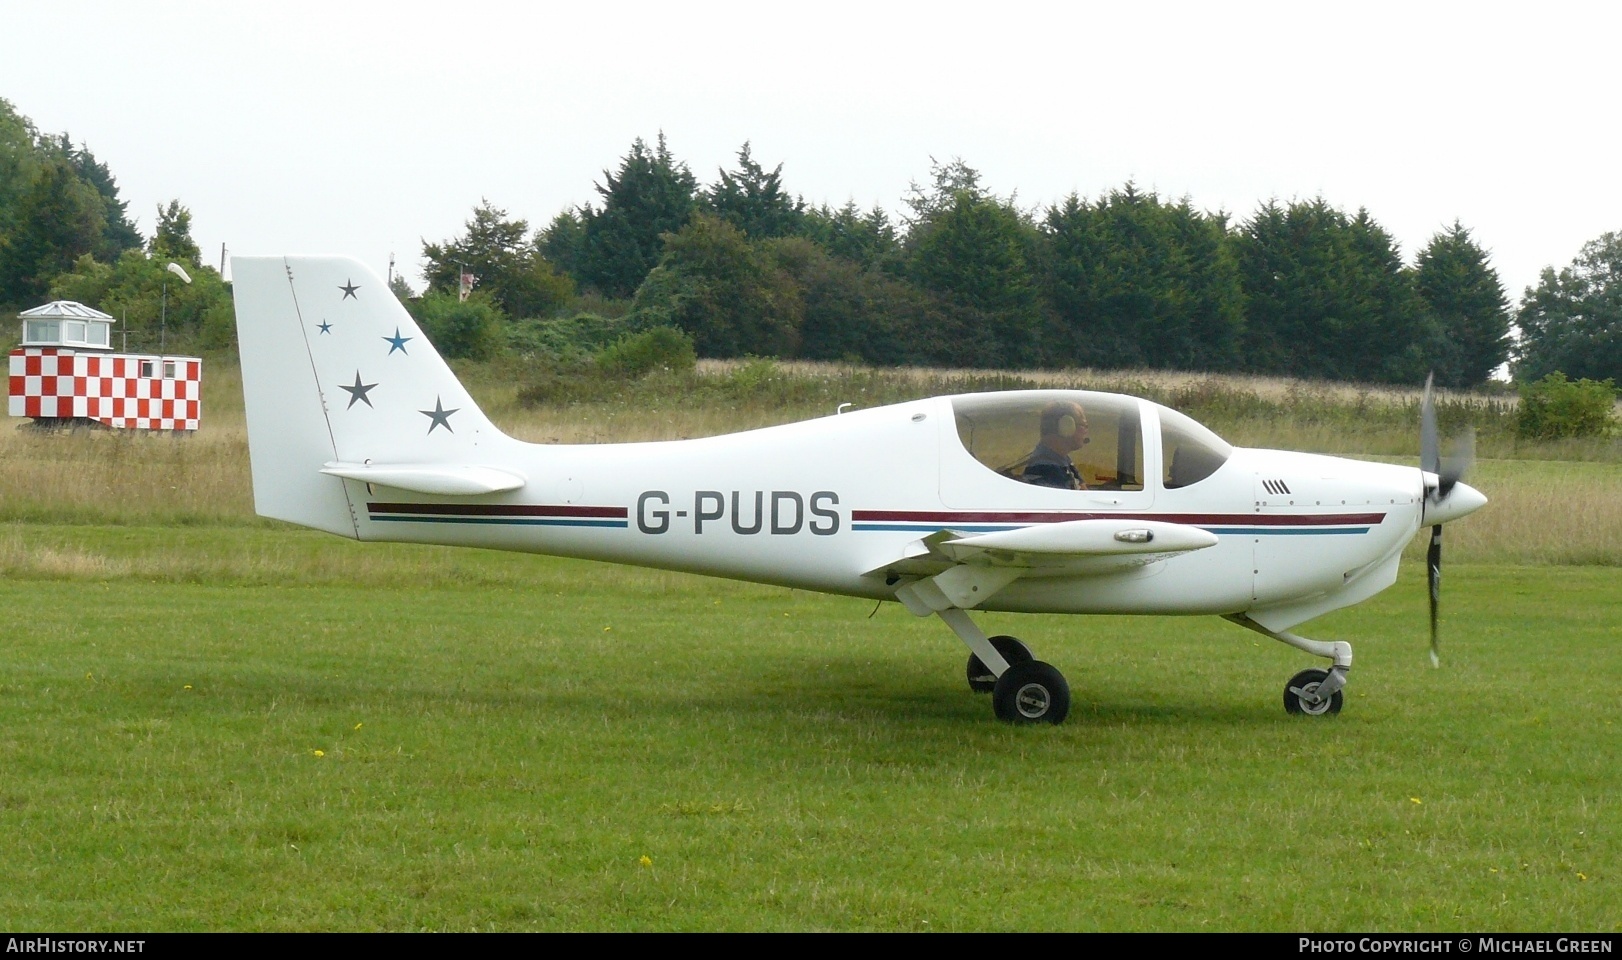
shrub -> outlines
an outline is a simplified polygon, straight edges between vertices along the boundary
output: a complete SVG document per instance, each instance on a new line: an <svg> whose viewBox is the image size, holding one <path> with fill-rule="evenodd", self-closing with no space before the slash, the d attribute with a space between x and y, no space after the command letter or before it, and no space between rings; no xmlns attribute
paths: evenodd
<svg viewBox="0 0 1622 960"><path fill-rule="evenodd" d="M517 353L540 357L588 357L625 335L631 328L621 320L589 312L581 312L567 317L548 319L531 319L510 323L508 331L509 346Z"/></svg>
<svg viewBox="0 0 1622 960"><path fill-rule="evenodd" d="M635 379L660 369L679 374L690 373L696 362L693 340L683 332L666 326L656 326L638 333L623 336L600 351L595 358L596 366L601 375L623 379Z"/></svg>
<svg viewBox="0 0 1622 960"><path fill-rule="evenodd" d="M692 380L696 362L692 340L683 333L670 327L658 327L622 336L590 357L573 346L562 353L536 358L531 365L531 380L518 391L517 401L525 407L586 402L633 402L634 396L680 385L683 393Z"/></svg>
<svg viewBox="0 0 1622 960"><path fill-rule="evenodd" d="M1555 371L1539 380L1520 386L1521 403L1516 434L1523 439L1546 440L1607 437L1617 426L1614 411L1617 393L1614 380L1595 381L1587 379L1569 381L1563 372Z"/></svg>
<svg viewBox="0 0 1622 960"><path fill-rule="evenodd" d="M416 301L413 313L424 333L445 358L487 360L497 355L503 347L504 318L499 309L482 294L476 293L467 300L462 302L455 294L431 293Z"/></svg>

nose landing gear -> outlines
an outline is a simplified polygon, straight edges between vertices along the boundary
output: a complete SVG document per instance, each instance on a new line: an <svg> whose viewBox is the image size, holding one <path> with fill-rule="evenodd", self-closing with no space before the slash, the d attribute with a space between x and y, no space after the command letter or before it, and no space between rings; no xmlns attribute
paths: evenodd
<svg viewBox="0 0 1622 960"><path fill-rule="evenodd" d="M1286 685L1283 696L1285 709L1290 715L1331 716L1339 713L1344 705L1342 692L1352 661L1351 645L1343 641L1315 641L1284 631L1271 630L1242 614L1225 617L1230 621L1311 654L1332 659L1333 663L1329 670L1309 669L1297 673Z"/></svg>

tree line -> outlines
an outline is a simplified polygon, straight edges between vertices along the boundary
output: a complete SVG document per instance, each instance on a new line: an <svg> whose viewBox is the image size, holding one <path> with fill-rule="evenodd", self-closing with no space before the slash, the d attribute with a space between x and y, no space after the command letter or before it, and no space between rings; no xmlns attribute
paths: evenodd
<svg viewBox="0 0 1622 960"><path fill-rule="evenodd" d="M154 236L145 239L134 225L111 170L82 143L76 145L68 134L45 135L0 97L0 314L7 317L54 299L75 300L119 318L114 346L127 342L131 351L152 352L164 345L170 351L229 347L234 341L234 322L229 290L215 269L204 265L190 233L191 213L176 200L156 210ZM187 285L165 269L169 262L181 264L193 281ZM0 331L0 340L10 341L18 331L9 321Z"/></svg>
<svg viewBox="0 0 1622 960"><path fill-rule="evenodd" d="M1075 195L1033 209L986 189L979 172L960 160L933 164L926 182L912 184L894 215L880 207L813 205L786 188L782 163L767 169L744 143L733 167L702 184L660 135L652 145L639 138L595 186L596 197L537 228L486 201L476 208L460 236L423 244L425 291L420 298L397 278L395 288L444 352L465 356L595 350L625 335L667 326L683 333L701 357L750 356L981 368L1031 367L1156 368L1414 384L1433 370L1445 386L1475 387L1508 359L1519 379L1562 371L1574 378L1622 377L1622 238L1612 233L1590 242L1564 270L1547 269L1513 312L1487 253L1460 222L1440 231L1407 263L1393 238L1365 209L1350 214L1321 200L1268 201L1241 220L1127 184L1092 199ZM133 350L155 348L168 281L167 335L177 348L229 348L235 341L228 287L202 259L190 235L190 212L176 200L158 209L151 238L136 230L109 168L66 134L44 135L0 98L0 308L11 314L51 298L75 299L124 319ZM166 262L180 262L195 279L190 286L169 282ZM478 278L471 298L458 295L463 273Z"/></svg>
<svg viewBox="0 0 1622 960"><path fill-rule="evenodd" d="M428 301L450 294L464 269L478 275L490 337L504 318L551 316L574 308L611 314L626 332L666 325L687 333L702 357L758 356L975 367L1155 368L1269 374L1371 382L1414 383L1433 370L1445 386L1478 386L1511 356L1510 308L1487 253L1461 223L1439 231L1408 265L1391 235L1364 209L1351 215L1320 200L1265 203L1242 223L1128 184L1094 199L1071 196L1045 208L1027 209L986 189L977 170L958 160L933 165L928 183L912 185L895 220L883 208L813 206L784 187L781 163L768 171L744 144L735 165L704 186L660 137L653 146L637 139L615 169L605 170L593 202L567 210L536 231L486 202L476 209L462 237L424 245Z"/></svg>

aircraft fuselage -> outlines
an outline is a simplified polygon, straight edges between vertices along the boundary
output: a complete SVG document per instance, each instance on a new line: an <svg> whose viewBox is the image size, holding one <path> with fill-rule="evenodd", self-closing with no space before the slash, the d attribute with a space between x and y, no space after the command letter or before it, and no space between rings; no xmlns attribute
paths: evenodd
<svg viewBox="0 0 1622 960"><path fill-rule="evenodd" d="M1158 520L1200 527L1218 535L1216 546L1107 575L1027 577L998 592L981 608L1025 612L1224 614L1310 600L1315 609L1340 592L1352 603L1393 582L1396 557L1418 528L1423 494L1416 469L1323 456L1239 447L1216 472L1186 490L1151 483L1136 491L1053 489L998 476L970 457L958 439L948 398L935 398L719 437L669 442L540 446L507 439L488 444L487 458L529 478L522 490L478 497L435 498L346 481L359 539L461 544L644 565L874 599L893 597L896 577L884 575L885 563L903 558L907 545L942 528L973 534L1096 517ZM1146 478L1159 478L1156 405L1142 402Z"/></svg>

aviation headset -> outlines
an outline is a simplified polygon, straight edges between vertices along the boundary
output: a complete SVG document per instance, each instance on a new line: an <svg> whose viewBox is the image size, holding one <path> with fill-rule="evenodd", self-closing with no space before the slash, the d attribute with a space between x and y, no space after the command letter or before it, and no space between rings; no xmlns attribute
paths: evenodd
<svg viewBox="0 0 1622 960"><path fill-rule="evenodd" d="M1074 413L1068 412L1067 408L1074 409L1074 405L1058 403L1044 411L1042 419L1043 433L1051 433L1066 439L1075 437L1081 424ZM1083 437L1083 444L1091 438Z"/></svg>

